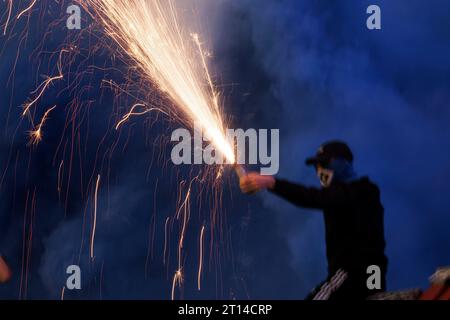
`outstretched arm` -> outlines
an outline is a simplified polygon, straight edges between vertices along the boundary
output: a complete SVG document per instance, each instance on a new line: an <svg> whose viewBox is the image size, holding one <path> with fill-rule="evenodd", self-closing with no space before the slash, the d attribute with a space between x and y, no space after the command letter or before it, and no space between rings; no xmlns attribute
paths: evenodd
<svg viewBox="0 0 450 320"><path fill-rule="evenodd" d="M300 184L296 184L269 176L263 176L256 173L249 173L248 175L240 179L240 184L241 190L245 193L253 194L261 190L266 189L298 206L308 208L323 209L327 207L339 205L346 201L347 195L343 187L326 188L320 189L312 187L306 187Z"/></svg>

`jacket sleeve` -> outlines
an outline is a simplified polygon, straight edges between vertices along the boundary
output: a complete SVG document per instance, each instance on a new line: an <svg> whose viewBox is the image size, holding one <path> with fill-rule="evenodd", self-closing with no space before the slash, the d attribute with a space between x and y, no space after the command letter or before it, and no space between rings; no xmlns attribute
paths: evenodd
<svg viewBox="0 0 450 320"><path fill-rule="evenodd" d="M333 186L329 188L324 188L320 189L312 187L306 187L300 184L296 184L283 180L277 179L274 188L270 191L298 206L306 208L323 209L330 207L340 206L346 202L348 196L346 190L341 186Z"/></svg>

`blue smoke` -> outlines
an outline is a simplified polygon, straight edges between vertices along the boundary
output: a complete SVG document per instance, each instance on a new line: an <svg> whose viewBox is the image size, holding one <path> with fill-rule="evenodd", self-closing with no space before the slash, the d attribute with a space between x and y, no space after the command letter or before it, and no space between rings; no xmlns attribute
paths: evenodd
<svg viewBox="0 0 450 320"><path fill-rule="evenodd" d="M221 52L225 66L231 66L230 77L241 74L243 81L238 81L242 92L250 92L238 106L239 115L254 114L252 118L246 118L246 126L267 126L281 129L281 176L309 184L317 184L313 172L303 165L303 159L314 152L323 141L340 138L350 144L356 156L355 169L362 175L368 174L381 188L386 220L387 253L390 259L388 282L390 289L426 286L428 276L439 266L449 264L450 234L448 230L450 219L448 214L449 200L444 196L450 173L447 164L450 159L449 146L450 128L448 124L450 113L448 106L450 100L449 85L450 52L448 3L444 1L340 1L248 1L231 2L229 9L236 19L223 18L224 30L228 31L221 39L225 44ZM314 269L324 270L323 247L316 243L323 240L323 227L318 216L287 206L279 200L264 194L265 207L279 217L279 228L285 228L291 252L296 257L292 265L300 278L312 279L308 284L318 280L320 276ZM366 8L373 3L379 5L382 12L382 31L369 31L366 27Z"/></svg>
<svg viewBox="0 0 450 320"><path fill-rule="evenodd" d="M437 266L450 264L449 199L445 195L450 177L449 128L450 44L450 4L446 1L380 1L225 0L203 5L212 7L215 69L221 74L227 111L236 127L279 128L281 133L281 177L318 186L313 170L304 166L304 161L324 141L335 138L347 141L355 153L355 170L361 175L368 175L379 184L386 213L387 252L390 262L388 285L390 289L426 286L428 277ZM58 164L53 164L53 158L66 122L66 114L62 108L56 109L44 130L45 140L33 153L30 165L25 122L20 122L20 106L39 82L29 75L39 73L27 57L40 42L42 34L32 32L16 66L14 91L8 81L19 41L16 37L6 43L0 60L0 119L4 125L0 137L1 192L0 197L0 252L5 255L16 273L12 282L0 287L0 298L16 299L19 295L26 193L36 189L36 211L27 298L57 299L67 276L64 269L71 264L79 264L83 271L81 292L66 292L66 298L155 298L166 299L170 297L171 281L176 265L173 255L168 265L163 265L164 221L175 209L179 173L152 162L154 141L159 134L168 134L162 123L150 128L140 119L119 137L113 135L103 140L112 120L103 116L113 108L112 93L98 88L105 77L121 82L120 76L107 68L110 62L109 53L99 52L83 65L105 66L106 72L90 72L80 82L88 88L83 97L96 103L85 116L88 137L80 136L84 149L75 151L74 175L67 205L62 204L55 192ZM296 208L265 192L256 198L240 195L234 180L224 194L225 228L221 250L220 263L207 264L201 293L196 290L197 244L199 230L208 207L195 208L186 243L190 244L186 264L184 298L279 298L300 299L326 275L323 223L319 213ZM85 189L93 171L100 172L110 188L101 190L94 264L88 259L91 201L80 190ZM70 92L62 92L65 84L56 84L46 95L45 105L66 105L74 98ZM377 3L382 9L382 31L369 31L366 27L366 7ZM47 40L48 49L55 50L68 34L62 21ZM119 151L104 164L96 156L107 153L119 138ZM175 253L179 233L175 230L169 235ZM83 39L85 45L95 43L95 39Z"/></svg>

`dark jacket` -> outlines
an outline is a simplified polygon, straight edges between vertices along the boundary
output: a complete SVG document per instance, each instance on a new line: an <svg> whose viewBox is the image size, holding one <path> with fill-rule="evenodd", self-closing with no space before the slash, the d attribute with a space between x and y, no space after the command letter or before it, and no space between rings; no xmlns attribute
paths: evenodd
<svg viewBox="0 0 450 320"><path fill-rule="evenodd" d="M384 254L385 245L384 232L384 210L380 200L380 193L378 187L365 177L349 183L334 182L330 187L318 189L295 184L282 180L277 180L272 192L301 207L319 209L323 210L325 222L326 243L329 274L334 274L338 269L342 268L364 273L369 265L378 265L385 272L387 268L387 259Z"/></svg>

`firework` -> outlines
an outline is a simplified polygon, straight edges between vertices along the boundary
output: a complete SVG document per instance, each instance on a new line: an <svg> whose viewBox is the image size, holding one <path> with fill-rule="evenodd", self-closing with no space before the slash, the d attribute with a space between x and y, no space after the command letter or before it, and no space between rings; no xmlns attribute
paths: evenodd
<svg viewBox="0 0 450 320"><path fill-rule="evenodd" d="M114 129L119 130L135 117L155 112L164 114L168 118L191 127L200 124L202 135L211 141L215 148L226 160L227 164L235 164L234 144L225 136L225 122L219 94L214 85L214 76L209 72L207 50L198 33L187 28L188 23L181 18L173 0L87 0L78 2L99 23L107 41L98 41L99 46L118 47L112 56L126 63L128 73L134 76L127 79L132 90L107 79L103 80L122 93L135 99L126 112L121 112L119 118L114 111ZM222 228L222 219L218 217L221 204L221 179L225 171L225 166L205 168L194 178L190 177L179 184L179 197L173 217L167 217L164 226L164 241L163 264L170 268L171 233L175 224L179 224L177 243L176 265L173 263L172 299L184 296L182 289L185 278L188 244L190 224L195 220L191 216L191 201L200 201L205 189L212 189L214 203L209 213L208 230L204 223L200 229L198 241L199 256L197 274L197 286L200 291L206 258L218 254L213 244ZM81 38L68 39L68 43L51 52L52 65L22 105L21 116L30 123L29 133L30 145L37 145L43 138L43 129L50 125L49 116L57 106L40 111L47 93L52 87L67 84L66 90L77 96L68 107L58 103L58 111L71 113L67 118L75 128L72 132L73 138L81 129L83 108L81 79L86 71L81 67L71 68L80 52L77 45ZM86 192L86 207L92 210L90 228L84 241L85 225L84 219L80 254L86 246L90 263L100 261L98 253L94 254L97 224L97 211L100 182L107 193L108 175L97 174L103 170L95 167L92 172ZM73 139L69 145L64 140L69 121L67 122L54 158L54 165L57 170L56 185L59 199L64 200L63 192L65 185L65 214L67 210L75 146ZM12 0L7 0L6 22L0 32L12 34L16 21L29 18L45 6L34 0L25 1L17 13ZM34 206L25 216L25 222L31 226L26 229L24 224L24 244L20 291L19 296L26 298L32 239L32 219L28 215L34 216ZM98 36L95 26L85 30L91 35ZM64 300L65 288L57 287L60 298ZM154 86L160 91L158 96L148 94L147 90L153 93ZM99 47L89 47L89 56L94 54ZM194 182L199 183L201 191L196 195L197 189L192 187ZM69 153L69 158L57 159L60 152L64 154ZM134 85L138 86L139 94L134 95ZM37 53L44 49L43 45L35 49ZM236 172L246 172L243 168L236 168ZM208 254L206 239L211 243ZM26 28L22 36L26 39ZM26 230L30 234L25 238ZM139 80L135 82L135 74ZM204 235L209 230L209 236Z"/></svg>
<svg viewBox="0 0 450 320"><path fill-rule="evenodd" d="M232 146L226 137L224 123L220 110L218 94L215 89L206 63L205 56L198 34L189 32L181 27L182 22L172 0L89 0L84 2L87 9L91 11L94 16L99 18L107 33L128 56L131 64L140 70L142 77L156 84L160 90L166 94L182 112L185 118L190 124L199 123L206 134L211 140L219 152L231 163L235 163L235 157Z"/></svg>

